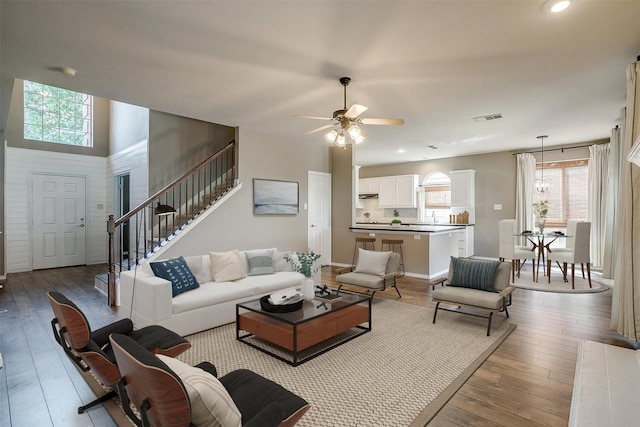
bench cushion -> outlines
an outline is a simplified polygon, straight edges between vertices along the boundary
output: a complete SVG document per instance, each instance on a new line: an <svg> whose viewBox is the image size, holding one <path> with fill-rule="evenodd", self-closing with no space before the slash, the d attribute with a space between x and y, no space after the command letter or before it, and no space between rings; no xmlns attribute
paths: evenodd
<svg viewBox="0 0 640 427"><path fill-rule="evenodd" d="M479 307L491 310L499 310L502 306L502 301L503 297L498 293L474 289L449 286L445 286L432 291L432 299L438 301L447 302L472 306Z"/></svg>

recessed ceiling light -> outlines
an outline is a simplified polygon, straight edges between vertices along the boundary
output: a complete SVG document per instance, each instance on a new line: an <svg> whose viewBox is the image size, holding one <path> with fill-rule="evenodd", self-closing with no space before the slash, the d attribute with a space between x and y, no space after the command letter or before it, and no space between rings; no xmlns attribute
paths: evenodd
<svg viewBox="0 0 640 427"><path fill-rule="evenodd" d="M60 67L59 70L62 74L72 77L76 75L77 71L75 69L68 67Z"/></svg>
<svg viewBox="0 0 640 427"><path fill-rule="evenodd" d="M404 153L407 152L403 149L400 149L399 148L398 153Z"/></svg>
<svg viewBox="0 0 640 427"><path fill-rule="evenodd" d="M543 5L543 10L546 12L556 13L561 12L567 9L571 4L573 0L549 0Z"/></svg>

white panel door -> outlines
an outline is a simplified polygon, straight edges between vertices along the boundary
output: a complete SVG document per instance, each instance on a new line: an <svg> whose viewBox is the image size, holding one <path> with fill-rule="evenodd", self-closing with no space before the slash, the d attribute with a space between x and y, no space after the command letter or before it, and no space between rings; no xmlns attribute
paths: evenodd
<svg viewBox="0 0 640 427"><path fill-rule="evenodd" d="M308 246L317 253L321 254L320 261L322 265L330 265L331 259L331 175L327 173L309 171L308 176Z"/></svg>
<svg viewBox="0 0 640 427"><path fill-rule="evenodd" d="M33 269L44 269L85 264L86 204L86 182L84 177L74 177L51 175L33 175L32 210L32 247Z"/></svg>

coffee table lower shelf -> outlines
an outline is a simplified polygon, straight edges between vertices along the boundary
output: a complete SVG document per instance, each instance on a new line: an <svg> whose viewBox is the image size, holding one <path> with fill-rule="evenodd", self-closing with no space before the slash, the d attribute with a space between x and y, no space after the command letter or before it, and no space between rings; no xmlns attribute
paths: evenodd
<svg viewBox="0 0 640 427"><path fill-rule="evenodd" d="M347 342L371 330L371 306L370 299L366 305L359 304L353 305L299 322L290 322L280 319L275 315L266 312L246 311L240 312L244 307L237 306L236 311L236 332L237 340L268 354L293 366L297 366ZM317 300L305 301L305 304L318 304Z"/></svg>

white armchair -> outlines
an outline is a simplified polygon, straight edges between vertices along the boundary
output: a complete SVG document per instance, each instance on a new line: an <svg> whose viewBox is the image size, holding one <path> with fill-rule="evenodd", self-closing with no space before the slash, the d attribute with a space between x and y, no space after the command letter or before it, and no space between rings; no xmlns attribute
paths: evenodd
<svg viewBox="0 0 640 427"><path fill-rule="evenodd" d="M536 272L535 265L536 255L535 248L517 245L515 244L516 224L515 219L499 220L499 255L500 261L511 260L512 268L511 267L512 283L514 283L516 274L520 278L520 271L523 264L521 260L531 259L533 280L535 283L536 277Z"/></svg>
<svg viewBox="0 0 640 427"><path fill-rule="evenodd" d="M571 230L572 225L569 221L567 229L567 235L574 237L568 239L568 247L563 249L550 249L547 258L547 271L550 271L552 261L556 261L559 266L562 262L561 268L563 273L564 280L568 282L567 275L567 266L571 263L572 285L573 289L575 286L575 263L581 264L583 279L584 277L584 266L586 263L587 269L587 276L590 289L592 286L591 282L590 269L590 222L576 222L574 231ZM550 273L547 280L550 284Z"/></svg>

